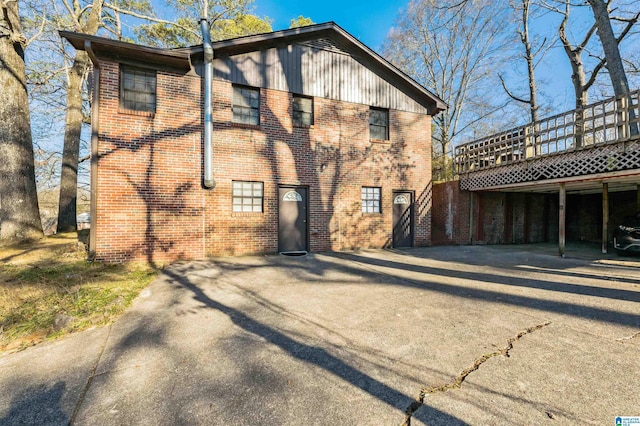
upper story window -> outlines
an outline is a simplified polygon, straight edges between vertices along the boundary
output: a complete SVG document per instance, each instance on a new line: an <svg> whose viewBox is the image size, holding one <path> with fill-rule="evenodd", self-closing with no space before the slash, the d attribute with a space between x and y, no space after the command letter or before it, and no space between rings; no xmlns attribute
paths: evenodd
<svg viewBox="0 0 640 426"><path fill-rule="evenodd" d="M311 126L314 124L313 103L313 98L293 94L293 126Z"/></svg>
<svg viewBox="0 0 640 426"><path fill-rule="evenodd" d="M155 70L147 70L125 66L121 66L121 83L120 106L125 109L154 113L156 109L156 87L157 79Z"/></svg>
<svg viewBox="0 0 640 426"><path fill-rule="evenodd" d="M389 109L377 108L371 107L369 116L370 134L370 139L383 140L389 140Z"/></svg>
<svg viewBox="0 0 640 426"><path fill-rule="evenodd" d="M232 109L233 115L233 122L237 123L255 125L260 125L260 90L257 88L233 85Z"/></svg>

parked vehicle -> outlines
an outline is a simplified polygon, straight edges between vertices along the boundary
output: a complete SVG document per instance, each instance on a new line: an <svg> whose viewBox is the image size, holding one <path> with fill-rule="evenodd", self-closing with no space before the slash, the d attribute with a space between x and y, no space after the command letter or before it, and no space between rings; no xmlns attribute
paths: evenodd
<svg viewBox="0 0 640 426"><path fill-rule="evenodd" d="M621 255L629 254L633 253L640 254L640 211L635 216L627 219L615 229L613 236L614 246L617 253Z"/></svg>

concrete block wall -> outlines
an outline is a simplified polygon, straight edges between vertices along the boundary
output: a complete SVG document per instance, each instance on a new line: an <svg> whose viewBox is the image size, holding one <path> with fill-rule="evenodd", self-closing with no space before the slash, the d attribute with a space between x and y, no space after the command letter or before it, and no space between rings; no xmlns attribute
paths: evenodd
<svg viewBox="0 0 640 426"><path fill-rule="evenodd" d="M486 193L480 193L476 194L476 199L474 217L477 218L474 232L475 234L473 240L476 244L505 244L505 224L506 220L505 211L505 194L488 192Z"/></svg>
<svg viewBox="0 0 640 426"><path fill-rule="evenodd" d="M600 242L602 237L602 194L586 194L582 195L578 194L567 196L567 240L571 241ZM612 241L614 228L636 213L638 208L637 201L638 193L636 191L609 192L609 208L608 241Z"/></svg>
<svg viewBox="0 0 640 426"><path fill-rule="evenodd" d="M530 243L547 241L551 238L557 239L557 205L554 209L550 195L540 194L485 192L460 191L458 181L435 184L433 190L433 244L513 244Z"/></svg>

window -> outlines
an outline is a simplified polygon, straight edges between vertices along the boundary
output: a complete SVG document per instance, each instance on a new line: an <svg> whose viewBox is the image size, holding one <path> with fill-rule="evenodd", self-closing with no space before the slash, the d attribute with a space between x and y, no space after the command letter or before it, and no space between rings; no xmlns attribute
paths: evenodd
<svg viewBox="0 0 640 426"><path fill-rule="evenodd" d="M263 212L263 182L233 181L232 184L232 196L233 212Z"/></svg>
<svg viewBox="0 0 640 426"><path fill-rule="evenodd" d="M232 108L233 114L233 122L237 123L255 125L260 125L260 92L258 88L238 86L233 85L233 92Z"/></svg>
<svg viewBox="0 0 640 426"><path fill-rule="evenodd" d="M313 107L313 98L297 95L293 94L293 126L310 126L314 124Z"/></svg>
<svg viewBox="0 0 640 426"><path fill-rule="evenodd" d="M375 108L371 107L370 110L369 120L370 128L370 139L383 140L388 140L389 138L388 124L389 120L389 111L386 109Z"/></svg>
<svg viewBox="0 0 640 426"><path fill-rule="evenodd" d="M362 187L362 213L381 213L380 199L381 200L381 187Z"/></svg>
<svg viewBox="0 0 640 426"><path fill-rule="evenodd" d="M127 67L121 67L121 89L120 106L126 109L147 112L155 112L156 108L156 71Z"/></svg>

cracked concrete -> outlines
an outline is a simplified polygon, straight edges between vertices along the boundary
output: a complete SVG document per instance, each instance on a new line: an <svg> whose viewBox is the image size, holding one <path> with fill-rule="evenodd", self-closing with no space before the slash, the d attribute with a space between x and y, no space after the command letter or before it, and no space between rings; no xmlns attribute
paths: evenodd
<svg viewBox="0 0 640 426"><path fill-rule="evenodd" d="M616 341L621 342L629 341L630 340L640 337L640 332L636 332L638 333L635 333L630 336L620 338L616 339Z"/></svg>
<svg viewBox="0 0 640 426"><path fill-rule="evenodd" d="M0 424L153 425L194 424L257 425L402 424L419 388L428 396L410 418L411 425L492 424L608 424L617 415L638 415L640 386L635 377L640 369L639 269L618 265L601 266L596 260L565 259L522 251L515 247L437 247L411 250L315 254L295 259L276 256L215 259L169 266L111 328L94 329L0 358ZM425 383L448 384L460 382L454 391L429 393Z"/></svg>
<svg viewBox="0 0 640 426"><path fill-rule="evenodd" d="M502 349L485 354L475 360L472 365L461 372L454 380L444 384L424 388L420 390L419 396L406 410L406 417L401 426L410 426L412 417L419 408L423 406L425 398L430 394L442 392L446 392L451 390L460 388L469 375L480 368L480 366L494 356L499 356L510 357L510 352L513 348L513 344L527 334L551 324L551 322L546 322L528 328L515 336L507 339L507 345ZM554 418L548 412L549 418Z"/></svg>
<svg viewBox="0 0 640 426"><path fill-rule="evenodd" d="M100 350L95 363L84 386L76 404L70 419L69 424L74 424L78 413L84 401L86 394L90 387L93 380L96 375L96 371L101 360L109 338L112 327L110 323L106 328L107 332Z"/></svg>

